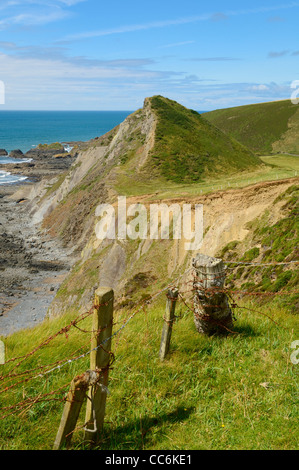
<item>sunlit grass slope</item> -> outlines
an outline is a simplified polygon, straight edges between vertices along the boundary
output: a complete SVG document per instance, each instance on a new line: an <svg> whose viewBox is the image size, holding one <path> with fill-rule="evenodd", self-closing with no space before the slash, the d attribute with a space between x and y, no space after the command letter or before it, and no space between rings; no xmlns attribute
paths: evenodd
<svg viewBox="0 0 299 470"><path fill-rule="evenodd" d="M203 114L202 116L214 125L223 131L228 135L233 137L253 151L261 155L266 155L272 153L295 153L299 154L299 105L292 104L291 100L279 101L248 105L231 108L217 110Z"/></svg>
<svg viewBox="0 0 299 470"><path fill-rule="evenodd" d="M154 305L139 312L113 341L112 347L116 360L111 370L104 431L99 448L104 449L280 449L295 449L298 443L296 429L297 418L296 395L298 367L291 362L291 343L298 338L297 318L279 307L260 307L257 312L252 311L256 306L248 303L235 310L236 319L233 333L223 337L207 337L199 335L195 329L192 312L182 303L178 304L177 313L179 317L174 326L170 352L166 362L160 363L158 356L165 304L165 299L161 298ZM0 422L0 449L51 449L54 441L61 417L63 403L55 400L62 395L48 395L45 401L30 405ZM88 357L70 363L48 375L32 379L1 395L1 406L12 406L29 398L38 397L62 387L62 391L67 392L69 384L73 377L89 368ZM80 353L89 349L89 334L75 329L69 332L68 336L60 335L48 345L25 360L14 372L22 372L61 360L68 360L81 347ZM46 338L54 334L71 320L67 317L48 321L32 330L15 334L5 339L7 360L16 356L22 356L31 351ZM72 449L84 449L83 438L84 410L72 439ZM115 332L131 312L123 311L115 314ZM81 330L88 331L91 325L89 318L80 324ZM1 365L1 373L7 373L15 364ZM23 376L13 379L22 382ZM1 416L10 412L6 410L1 412Z"/></svg>
<svg viewBox="0 0 299 470"><path fill-rule="evenodd" d="M229 173L260 166L261 162L253 153L234 139L228 136L194 111L186 108L176 102L160 96L150 98L151 107L157 117L157 122L154 147L151 151L151 164L154 169L158 169L159 173L168 180L176 182L195 182L200 180L205 176Z"/></svg>

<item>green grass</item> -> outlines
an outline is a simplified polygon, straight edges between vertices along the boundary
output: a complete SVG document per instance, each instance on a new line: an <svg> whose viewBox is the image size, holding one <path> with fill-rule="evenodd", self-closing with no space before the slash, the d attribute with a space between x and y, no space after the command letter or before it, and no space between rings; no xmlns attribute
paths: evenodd
<svg viewBox="0 0 299 470"><path fill-rule="evenodd" d="M269 156L265 156L261 157L262 161L268 165L270 165L279 172L282 171L287 171L291 172L289 174L293 176L294 175L298 176L297 175L299 171L299 158L298 156L294 156L283 154L279 154L281 155Z"/></svg>
<svg viewBox="0 0 299 470"><path fill-rule="evenodd" d="M173 101L161 96L155 96L150 99L151 107L157 117L157 122L155 134L155 143L151 153L150 167L168 180L176 182L195 182L201 180L205 175L225 174L254 167L258 167L261 163L258 157L238 142L228 136L199 115L196 111L190 110Z"/></svg>
<svg viewBox="0 0 299 470"><path fill-rule="evenodd" d="M54 149L59 150L63 150L64 148L64 147L61 143L57 142L56 143L46 144L39 144L37 148L39 149L50 150Z"/></svg>
<svg viewBox="0 0 299 470"><path fill-rule="evenodd" d="M116 450L159 449L177 450L186 449L235 449L284 450L297 448L298 438L296 431L297 412L296 408L298 377L298 366L290 363L291 343L298 338L297 318L279 307L260 307L261 312L271 317L276 323L263 315L246 309L236 309L235 333L224 337L207 337L199 335L195 330L192 314L182 303L178 304L177 313L180 317L174 327L169 355L163 364L157 359L163 322L162 317L165 303L162 297L154 306L136 315L121 333L115 337L112 347L116 360L111 370L104 431L99 448ZM51 449L59 426L63 405L60 401L46 401L30 406L25 410L0 421L0 449ZM22 384L1 396L2 406L9 406L39 394L48 393L63 386L66 392L73 377L89 368L88 358L73 362L43 378L38 378ZM22 371L61 359L68 359L81 344L87 352L89 333L83 333L75 329L66 337L62 335L23 363L17 370ZM5 339L7 359L25 354L30 351L45 338L53 334L69 322L70 316L45 322L32 330L15 334ZM85 418L82 414L72 441L72 449L84 449L82 427ZM129 312L119 312L115 314L116 323L128 317ZM90 330L90 318L79 325L83 329ZM13 367L13 363L2 367L4 372ZM247 309L254 306L246 303Z"/></svg>
<svg viewBox="0 0 299 470"><path fill-rule="evenodd" d="M260 158L265 165L257 169L244 172L241 171L229 176L223 176L204 178L199 183L185 184L183 183L179 184L159 178L145 181L139 181L136 177L129 178L127 174L124 178L120 177L115 187L119 194L127 196L133 196L159 193L158 198L162 200L167 198L185 196L195 196L222 190L242 188L253 184L290 178L296 178L299 174L299 157L294 157L287 155L280 155L278 156L264 156Z"/></svg>
<svg viewBox="0 0 299 470"><path fill-rule="evenodd" d="M229 135L233 137L253 151L262 155L272 153L275 148L274 144L280 142L278 147L280 152L299 153L298 138L299 106L292 104L290 100L284 100L243 106L213 111L203 114L203 117ZM283 138L287 135L287 139Z"/></svg>

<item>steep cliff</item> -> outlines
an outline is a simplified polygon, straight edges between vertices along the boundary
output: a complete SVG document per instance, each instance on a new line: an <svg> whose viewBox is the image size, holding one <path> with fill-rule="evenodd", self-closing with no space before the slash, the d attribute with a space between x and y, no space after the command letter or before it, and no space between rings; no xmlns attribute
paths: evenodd
<svg viewBox="0 0 299 470"><path fill-rule="evenodd" d="M215 207L214 201L219 202L219 195L188 198L183 195L175 200L162 201L158 194L166 187L177 187L178 183L193 184L217 176L221 177L261 167L261 162L253 153L202 118L199 114L163 97L145 98L144 107L129 116L125 121L105 135L86 143L79 153L70 169L46 186L35 187L31 208L31 215L34 223L42 223L43 229L77 253L78 261L59 291L50 311L52 315L60 314L69 309L88 308L95 286L108 285L115 289L119 303L127 304L145 295L157 284L162 285L189 265L193 252L185 249L184 236L180 239L152 239L148 236L143 239L98 239L95 229L99 219L96 214L97 208L101 203L114 205L117 225L118 215L117 208L118 196L127 196L127 207L140 203L150 212L150 204L163 202L169 205L176 203L181 209L184 204L204 204L205 210L204 231L215 222L215 218L223 216L223 206ZM257 213L250 212L240 225L233 213L233 203L229 210L232 228L242 238L242 227ZM213 254L231 239L226 238L215 238L205 248L206 254ZM259 206L258 195L255 206ZM271 203L271 195L266 204Z"/></svg>

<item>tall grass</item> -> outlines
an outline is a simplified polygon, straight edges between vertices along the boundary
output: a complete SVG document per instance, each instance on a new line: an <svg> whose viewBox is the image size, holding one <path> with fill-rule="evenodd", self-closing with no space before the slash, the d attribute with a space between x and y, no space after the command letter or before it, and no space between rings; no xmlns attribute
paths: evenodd
<svg viewBox="0 0 299 470"><path fill-rule="evenodd" d="M158 449L177 450L196 449L296 449L298 440L296 421L298 414L296 407L298 379L298 365L293 365L290 359L292 342L298 338L297 318L277 306L265 305L256 313L257 306L248 302L234 312L236 317L234 332L222 337L206 337L198 334L194 326L192 312L183 304L178 303L177 313L179 317L174 326L169 357L161 363L158 357L160 340L163 323L164 299L160 298L154 305L136 315L113 341L112 347L116 360L110 373L109 394L107 402L106 421L99 449ZM0 449L51 449L60 421L63 405L62 401L46 401L34 404L0 421ZM62 387L65 394L73 377L89 368L88 357L74 361L50 374L24 383L1 395L1 406L11 406L27 398L50 392ZM15 370L24 371L40 365L70 358L73 352L83 345L84 352L89 350L89 334L75 329L66 336L61 334L47 346L31 356ZM28 353L45 338L55 333L71 319L65 317L60 319L48 320L36 328L4 338L7 359ZM84 449L83 437L84 411L72 440L73 449ZM115 332L130 312L123 311L115 314ZM80 326L87 331L90 327L90 319L86 319ZM6 363L1 373L6 373L14 364ZM3 411L0 417L8 413Z"/></svg>

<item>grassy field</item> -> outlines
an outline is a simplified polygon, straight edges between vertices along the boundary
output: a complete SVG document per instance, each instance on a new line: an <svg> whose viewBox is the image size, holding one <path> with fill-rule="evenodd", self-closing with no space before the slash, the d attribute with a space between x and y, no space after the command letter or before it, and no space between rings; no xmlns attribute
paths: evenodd
<svg viewBox="0 0 299 470"><path fill-rule="evenodd" d="M277 155L265 156L261 157L262 161L268 165L272 165L274 170L285 172L290 172L287 174L291 175L295 174L296 175L296 177L299 172L299 156L295 156L284 154L279 154L281 155Z"/></svg>
<svg viewBox="0 0 299 470"><path fill-rule="evenodd" d="M280 308L239 302L244 308L236 308L234 332L224 337L206 337L198 334L194 326L192 312L181 302L176 309L179 317L174 327L170 353L166 361L161 363L158 356L165 304L164 294L152 306L138 313L114 339L112 347L116 360L111 370L104 431L99 448L132 450L241 449L279 450L296 449L298 444L296 428L298 413L296 407L298 380L298 366L290 361L292 342L298 338L298 324L295 316ZM51 449L57 432L64 403L55 400L63 395L48 395L45 400L33 404L32 400L58 389L66 392L73 377L89 368L88 357L73 362L45 376L26 381L27 375L15 377L11 380L20 384L1 395L1 407L8 407L32 398L24 408L5 418L14 408L0 411L0 449ZM67 335L60 335L21 363L14 371L20 373L60 360L64 361L89 349L89 334L73 328ZM45 339L53 335L70 321L70 317L46 321L32 330L15 334L5 339L6 359L27 354ZM84 412L72 440L72 449L84 449L83 436ZM115 313L116 331L130 312ZM14 362L1 366L1 374L5 375L15 367ZM88 331L91 325L89 317L80 324L81 329ZM30 375L38 375L39 370Z"/></svg>
<svg viewBox="0 0 299 470"><path fill-rule="evenodd" d="M287 155L279 155L277 156L263 156L261 159L265 165L258 169L244 172L238 172L234 175L227 176L223 177L203 179L200 183L186 184L178 184L160 179L148 180L147 182L141 181L139 182L135 175L130 178L126 175L123 179L119 177L116 187L118 193L127 196L134 196L159 193L159 198L163 199L166 198L184 196L192 196L233 188L240 188L257 183L295 177L299 175L299 157Z"/></svg>

